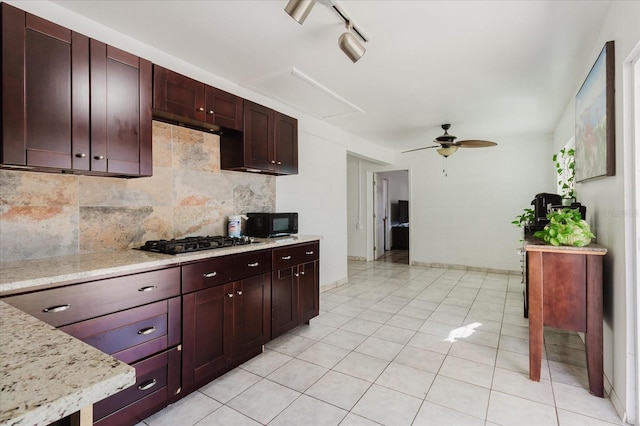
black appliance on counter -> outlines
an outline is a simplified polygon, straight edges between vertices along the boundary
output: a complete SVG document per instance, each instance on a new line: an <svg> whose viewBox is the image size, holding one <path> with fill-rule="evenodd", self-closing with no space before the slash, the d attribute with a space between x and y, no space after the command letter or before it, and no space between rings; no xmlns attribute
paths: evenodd
<svg viewBox="0 0 640 426"><path fill-rule="evenodd" d="M543 193L538 193L530 204L534 206L534 215L535 219L534 223L529 226L530 230L534 232L543 229L550 222L547 218L547 214L555 210L558 210L564 208L578 209L580 211L583 221L586 217L586 206L582 206L580 203L574 202L569 205L563 205L561 196L557 194Z"/></svg>
<svg viewBox="0 0 640 426"><path fill-rule="evenodd" d="M244 245L253 243L253 240L247 237L208 236L197 236L195 237L188 237L180 239L162 240L151 240L147 242L139 248L142 250L175 255L176 254L193 252L233 246Z"/></svg>
<svg viewBox="0 0 640 426"><path fill-rule="evenodd" d="M246 234L251 237L269 238L281 236L285 236L298 233L298 213L247 213L247 223Z"/></svg>

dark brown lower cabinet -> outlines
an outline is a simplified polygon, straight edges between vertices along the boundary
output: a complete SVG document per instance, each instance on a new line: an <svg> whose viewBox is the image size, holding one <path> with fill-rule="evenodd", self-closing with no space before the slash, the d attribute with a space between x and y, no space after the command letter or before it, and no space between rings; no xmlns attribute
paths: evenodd
<svg viewBox="0 0 640 426"><path fill-rule="evenodd" d="M260 275L190 293L183 296L183 342L182 365L183 395L193 391L220 375L262 352L262 347L270 338L271 284L269 272Z"/></svg>

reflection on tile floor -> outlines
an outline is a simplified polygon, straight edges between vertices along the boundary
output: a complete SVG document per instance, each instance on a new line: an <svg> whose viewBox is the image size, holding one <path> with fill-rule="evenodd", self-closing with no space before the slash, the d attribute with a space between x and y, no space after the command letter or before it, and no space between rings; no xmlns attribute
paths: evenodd
<svg viewBox="0 0 640 426"><path fill-rule="evenodd" d="M148 425L410 425L601 425L622 424L610 401L589 395L583 341L574 333L546 328L541 381L537 383L528 380L528 322L523 316L522 290L519 276L411 266L390 262L349 261L349 283L321 294L321 314L310 323L270 342L260 355L144 421Z"/></svg>

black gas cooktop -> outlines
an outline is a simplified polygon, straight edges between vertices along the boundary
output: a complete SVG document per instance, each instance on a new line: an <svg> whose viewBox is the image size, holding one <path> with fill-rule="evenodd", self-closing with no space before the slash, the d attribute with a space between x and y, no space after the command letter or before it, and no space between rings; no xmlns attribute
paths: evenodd
<svg viewBox="0 0 640 426"><path fill-rule="evenodd" d="M192 252L234 246L252 244L252 239L245 237L209 236L197 236L179 239L165 240L151 240L146 242L140 249L154 252L170 254L176 254Z"/></svg>

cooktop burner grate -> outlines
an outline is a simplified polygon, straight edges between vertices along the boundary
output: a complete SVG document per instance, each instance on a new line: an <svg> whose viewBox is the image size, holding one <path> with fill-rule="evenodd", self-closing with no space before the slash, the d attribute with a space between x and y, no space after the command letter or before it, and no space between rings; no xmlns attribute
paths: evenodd
<svg viewBox="0 0 640 426"><path fill-rule="evenodd" d="M246 237L209 236L197 236L195 237L188 237L180 239L164 240L151 240L146 242L140 249L148 251L170 254L176 254L207 250L225 247L249 244L253 241Z"/></svg>

